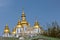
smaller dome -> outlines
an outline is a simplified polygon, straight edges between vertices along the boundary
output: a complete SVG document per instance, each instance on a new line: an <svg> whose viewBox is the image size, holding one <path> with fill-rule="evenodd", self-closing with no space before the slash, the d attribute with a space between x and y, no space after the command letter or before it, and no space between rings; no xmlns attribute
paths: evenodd
<svg viewBox="0 0 60 40"><path fill-rule="evenodd" d="M34 24L34 28L40 28L38 21L37 20Z"/></svg>
<svg viewBox="0 0 60 40"><path fill-rule="evenodd" d="M19 19L18 22L16 26L16 28L21 28L22 26L21 22L20 21Z"/></svg>
<svg viewBox="0 0 60 40"><path fill-rule="evenodd" d="M8 25L6 24L4 31L4 33L10 33L10 31Z"/></svg>
<svg viewBox="0 0 60 40"><path fill-rule="evenodd" d="M12 34L16 34L16 27L12 30Z"/></svg>

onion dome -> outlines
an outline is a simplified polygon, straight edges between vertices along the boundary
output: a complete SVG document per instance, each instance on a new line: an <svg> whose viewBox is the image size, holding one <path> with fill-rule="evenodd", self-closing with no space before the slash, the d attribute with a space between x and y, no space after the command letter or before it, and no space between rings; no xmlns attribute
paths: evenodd
<svg viewBox="0 0 60 40"><path fill-rule="evenodd" d="M34 24L34 28L40 28L40 26L37 20Z"/></svg>
<svg viewBox="0 0 60 40"><path fill-rule="evenodd" d="M10 33L10 31L8 25L6 24L4 31L4 33Z"/></svg>
<svg viewBox="0 0 60 40"><path fill-rule="evenodd" d="M21 28L22 26L21 21L19 19L18 22L16 26L16 28Z"/></svg>
<svg viewBox="0 0 60 40"><path fill-rule="evenodd" d="M16 34L16 27L12 30L12 34Z"/></svg>
<svg viewBox="0 0 60 40"><path fill-rule="evenodd" d="M22 16L21 24L24 25L28 25L28 21L27 23L26 18L24 11L23 10L22 14L21 18Z"/></svg>

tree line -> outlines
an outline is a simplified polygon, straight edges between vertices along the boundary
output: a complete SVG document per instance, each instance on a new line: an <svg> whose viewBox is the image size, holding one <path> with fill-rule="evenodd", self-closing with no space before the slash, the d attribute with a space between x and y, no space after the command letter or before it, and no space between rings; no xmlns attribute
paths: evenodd
<svg viewBox="0 0 60 40"><path fill-rule="evenodd" d="M46 27L48 27L47 30L44 31L43 35L51 37L60 38L60 25L57 25L59 24L55 21L53 22Z"/></svg>

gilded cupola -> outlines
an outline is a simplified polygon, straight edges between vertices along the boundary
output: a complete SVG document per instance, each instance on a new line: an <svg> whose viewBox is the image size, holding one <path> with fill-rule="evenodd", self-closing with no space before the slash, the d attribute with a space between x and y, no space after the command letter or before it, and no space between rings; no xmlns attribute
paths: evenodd
<svg viewBox="0 0 60 40"><path fill-rule="evenodd" d="M39 21L35 21L34 26L34 28L40 28L40 26L38 22Z"/></svg>
<svg viewBox="0 0 60 40"><path fill-rule="evenodd" d="M8 25L6 24L4 31L4 33L10 33L10 31Z"/></svg>
<svg viewBox="0 0 60 40"><path fill-rule="evenodd" d="M12 30L12 34L16 34L16 27Z"/></svg>
<svg viewBox="0 0 60 40"><path fill-rule="evenodd" d="M22 15L21 18L22 16L21 24L24 25L28 25L28 22L26 20L26 16L24 12L25 11L22 11Z"/></svg>
<svg viewBox="0 0 60 40"><path fill-rule="evenodd" d="M17 28L21 28L22 26L20 19L19 19L17 24L16 27Z"/></svg>

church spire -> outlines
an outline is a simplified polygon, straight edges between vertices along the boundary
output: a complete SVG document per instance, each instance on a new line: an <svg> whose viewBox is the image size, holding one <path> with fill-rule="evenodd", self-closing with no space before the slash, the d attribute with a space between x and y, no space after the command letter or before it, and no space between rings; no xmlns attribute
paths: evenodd
<svg viewBox="0 0 60 40"><path fill-rule="evenodd" d="M8 25L6 24L4 31L4 33L10 33L10 31Z"/></svg>
<svg viewBox="0 0 60 40"><path fill-rule="evenodd" d="M26 20L26 17L23 9L22 13L22 17L21 15L22 19L22 20Z"/></svg>
<svg viewBox="0 0 60 40"><path fill-rule="evenodd" d="M21 24L24 25L28 25L28 22L26 20L26 16L24 12L24 10L23 9L22 14L21 18L22 16Z"/></svg>

